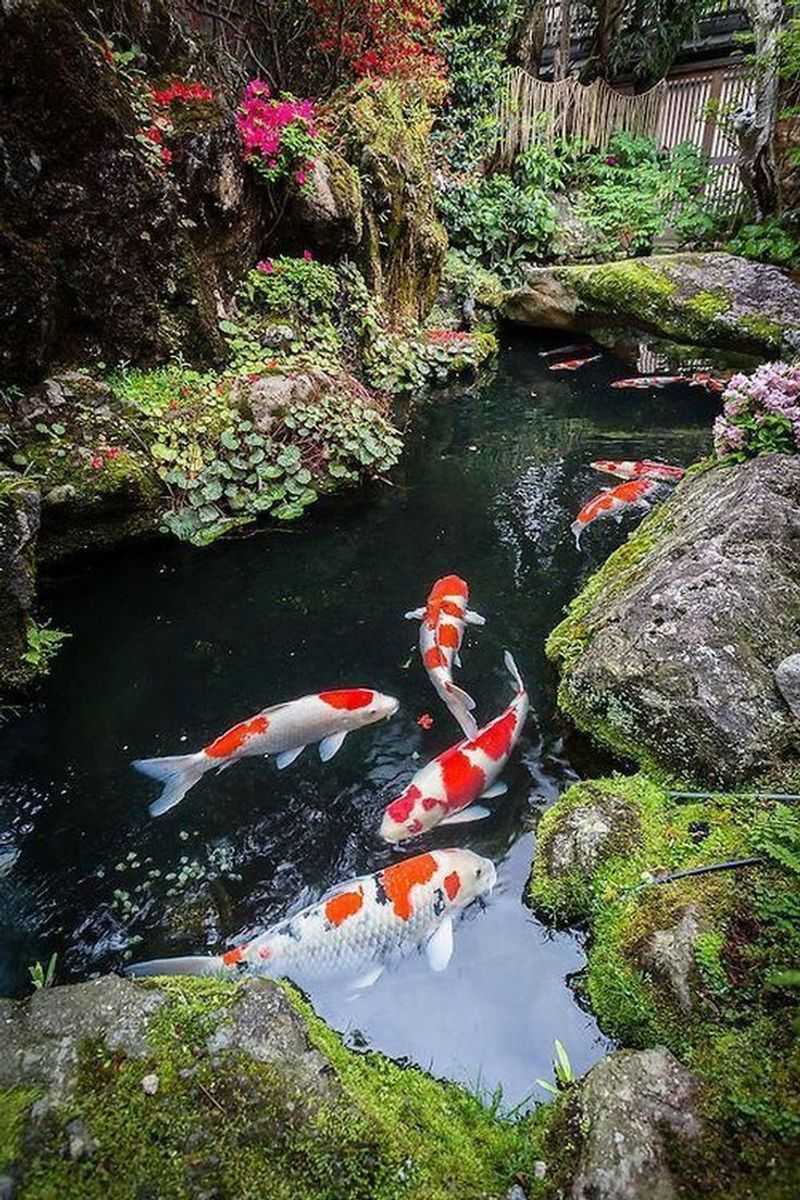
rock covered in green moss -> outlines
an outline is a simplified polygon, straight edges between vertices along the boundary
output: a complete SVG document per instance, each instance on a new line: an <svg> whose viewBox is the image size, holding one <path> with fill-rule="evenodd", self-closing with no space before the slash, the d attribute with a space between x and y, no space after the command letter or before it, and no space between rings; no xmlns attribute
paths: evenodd
<svg viewBox="0 0 800 1200"><path fill-rule="evenodd" d="M12 692L25 686L32 674L21 659L26 649L29 613L35 599L36 552L40 521L40 495L37 487L29 480L12 471L0 468L0 689Z"/></svg>
<svg viewBox="0 0 800 1200"><path fill-rule="evenodd" d="M775 685L774 669L796 646L796 614L800 609L800 549L796 535L800 519L800 457L769 455L736 466L691 473L666 503L655 510L587 583L547 642L547 654L560 670L559 704L580 727L622 755L667 770L677 777L733 786L764 776L790 776L796 767L797 724Z"/></svg>
<svg viewBox="0 0 800 1200"><path fill-rule="evenodd" d="M505 296L504 313L508 319L533 326L587 332L613 323L653 331L679 341L777 354L792 344L800 329L800 288L794 280L778 268L721 252L675 254L592 265L526 269L525 285Z"/></svg>
<svg viewBox="0 0 800 1200"><path fill-rule="evenodd" d="M221 1200L436 1200L501 1198L519 1173L531 1173L538 1146L535 1122L496 1120L468 1093L376 1055L354 1054L317 1018L296 992L269 981L250 981L241 985L210 980L161 980L150 986L106 977L96 982L42 991L23 1004L1 1003L4 1052L0 1059L0 1170L14 1178L18 1200L80 1195L83 1200L128 1200L151 1195L166 1200L214 1195Z"/></svg>

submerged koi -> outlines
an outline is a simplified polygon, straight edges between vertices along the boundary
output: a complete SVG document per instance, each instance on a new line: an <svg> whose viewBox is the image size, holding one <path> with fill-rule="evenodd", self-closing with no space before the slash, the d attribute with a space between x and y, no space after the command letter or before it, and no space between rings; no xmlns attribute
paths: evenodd
<svg viewBox="0 0 800 1200"><path fill-rule="evenodd" d="M645 478L662 482L676 482L683 478L686 470L681 467L653 460L622 461L608 460L595 460L589 464L594 470L626 480Z"/></svg>
<svg viewBox="0 0 800 1200"><path fill-rule="evenodd" d="M601 358L599 353L589 357L578 359L566 360L561 362L548 364L548 369L552 371L563 370L575 371L585 365Z"/></svg>
<svg viewBox="0 0 800 1200"><path fill-rule="evenodd" d="M571 344L546 351L538 351L538 356L545 359L573 353L585 353L594 348L590 345L584 344Z"/></svg>
<svg viewBox="0 0 800 1200"><path fill-rule="evenodd" d="M722 393L728 385L725 381L717 379L707 372L697 372L690 381L689 386L696 386L705 387L707 391L714 393Z"/></svg>
<svg viewBox="0 0 800 1200"><path fill-rule="evenodd" d="M580 549L580 538L583 531L588 525L600 518L610 516L618 517L625 508L636 506L641 506L657 487L657 483L649 479L634 479L602 492L590 500L580 511L571 528L576 540L576 546Z"/></svg>
<svg viewBox="0 0 800 1200"><path fill-rule="evenodd" d="M387 965L424 946L432 970L445 970L453 951L453 917L478 898L491 891L497 879L494 863L466 849L445 849L412 857L378 872L336 886L315 903L271 927L255 939L222 955L163 959L132 965L127 971L136 977L169 974L202 975L245 972L273 977L283 976L300 981L348 976L353 987L364 988L374 984Z"/></svg>
<svg viewBox="0 0 800 1200"><path fill-rule="evenodd" d="M529 699L512 655L506 651L504 659L517 690L513 700L503 713L481 729L472 739L463 740L440 755L417 772L406 789L385 809L380 832L385 841L395 843L428 831L438 825L453 824L482 819L490 814L488 810L474 802L479 798L489 798L504 794L508 786L497 781L517 742L529 710Z"/></svg>
<svg viewBox="0 0 800 1200"><path fill-rule="evenodd" d="M132 763L135 769L164 783L162 794L149 808L151 816L161 815L179 803L189 789L209 770L222 771L244 757L275 755L279 770L293 762L308 744L319 743L320 758L326 763L339 750L348 732L392 716L400 705L396 699L368 688L347 688L314 694L270 707L229 729L198 752L186 755L137 760Z"/></svg>
<svg viewBox="0 0 800 1200"><path fill-rule="evenodd" d="M448 575L436 581L430 591L426 606L406 613L406 619L421 620L419 646L425 668L436 691L468 738L474 735L478 728L472 713L476 702L452 681L452 665L461 666L459 653L466 624L484 625L485 618L467 609L469 590L467 583L455 575Z"/></svg>
<svg viewBox="0 0 800 1200"><path fill-rule="evenodd" d="M664 375L662 376L642 376L613 381L610 386L614 389L639 389L664 388L674 384L690 382L690 377L679 375Z"/></svg>

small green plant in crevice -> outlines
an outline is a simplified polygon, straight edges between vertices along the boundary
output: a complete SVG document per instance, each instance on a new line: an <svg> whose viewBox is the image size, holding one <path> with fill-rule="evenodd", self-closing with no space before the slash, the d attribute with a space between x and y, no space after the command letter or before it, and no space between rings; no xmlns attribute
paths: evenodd
<svg viewBox="0 0 800 1200"><path fill-rule="evenodd" d="M576 1080L566 1049L558 1038L554 1042L555 1053L553 1064L555 1084L538 1078L535 1083L554 1095L558 1095L562 1091L568 1089Z"/></svg>
<svg viewBox="0 0 800 1200"><path fill-rule="evenodd" d="M55 951L48 961L46 967L39 961L29 967L29 971L32 983L35 990L47 989L53 986L58 955Z"/></svg>
<svg viewBox="0 0 800 1200"><path fill-rule="evenodd" d="M759 222L748 223L742 226L726 244L725 249L730 253L760 262L769 263L785 267L792 267L800 263L800 241L780 217L771 217Z"/></svg>
<svg viewBox="0 0 800 1200"><path fill-rule="evenodd" d="M49 623L37 624L34 620L29 620L26 635L26 649L21 656L22 660L32 668L36 675L48 675L52 663L64 642L72 637L71 633L52 628Z"/></svg>

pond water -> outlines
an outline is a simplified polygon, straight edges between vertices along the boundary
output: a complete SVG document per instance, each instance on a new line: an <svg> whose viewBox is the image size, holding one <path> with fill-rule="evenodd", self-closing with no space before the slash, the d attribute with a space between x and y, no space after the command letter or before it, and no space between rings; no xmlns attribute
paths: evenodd
<svg viewBox="0 0 800 1200"><path fill-rule="evenodd" d="M487 907L472 907L456 927L455 952L447 972L434 976L422 956L412 956L355 999L329 984L311 989L316 1009L350 1038L490 1091L500 1084L507 1104L518 1104L550 1070L554 1037L562 1040L577 1071L603 1054L607 1044L568 986L584 960L578 939L545 931L521 902L534 851L536 818L570 781L598 766L576 738L566 745L555 709L555 679L543 656L544 640L584 577L622 540L638 516L591 526L578 553L568 527L579 508L605 482L586 465L593 458L661 457L686 465L707 451L715 402L701 390L680 385L661 392L611 391L608 384L632 369L612 352L574 374L550 372L538 351L569 339L522 335L509 339L494 373L472 386L418 403L406 414L408 450L391 486L333 502L302 527L256 535L198 552L170 543L141 546L60 568L45 584L42 600L55 625L73 632L47 681L42 702L0 731L0 996L28 991L28 965L58 950L61 982L119 968L128 960L219 950L319 897L332 883L381 868L398 855L375 836L383 808L422 763L458 739L458 729L436 699L414 651L417 626L403 620L437 576L454 571L471 581L473 607L487 616L486 628L468 633L460 679L476 697L481 720L500 712L511 695L501 651L512 648L531 693L532 719L506 774L510 788L486 821L429 834L415 849L464 844L497 862L500 883ZM334 760L323 766L313 748L280 774L270 761L251 759L199 783L176 810L155 821L146 813L158 787L128 767L132 758L196 750L238 720L282 699L352 683L370 685L399 697L403 708L393 720L353 734ZM416 720L427 711L435 720L428 732Z"/></svg>

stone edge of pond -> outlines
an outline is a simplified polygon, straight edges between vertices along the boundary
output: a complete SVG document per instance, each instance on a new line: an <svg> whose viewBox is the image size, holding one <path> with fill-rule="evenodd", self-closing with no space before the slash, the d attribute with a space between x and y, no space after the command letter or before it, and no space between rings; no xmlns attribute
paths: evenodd
<svg viewBox="0 0 800 1200"><path fill-rule="evenodd" d="M800 931L796 924L799 866L785 866L781 838L793 820L795 837L800 833L800 820L783 805L725 794L688 802L671 798L662 785L643 773L575 783L541 818L527 901L543 920L558 927L576 927L586 932L588 960L577 987L605 1033L643 1055L669 1055L661 1065L644 1057L629 1065L635 1084L620 1065L628 1051L617 1052L592 1069L568 1100L567 1118L585 1132L581 1164L570 1195L609 1198L650 1194L644 1167L638 1185L625 1189L618 1174L613 1184L614 1141L604 1141L605 1161L595 1153L599 1127L627 1094L633 1127L624 1133L641 1141L640 1165L648 1163L648 1139L637 1126L636 1102L657 1104L655 1120L664 1133L663 1160L674 1181L669 1195L781 1198L796 1195L800 1167L794 1147L800 1128L800 1011L796 986L778 981L800 958ZM762 865L687 877L665 884L644 884L645 872L685 869L754 855L764 856ZM602 1103L598 1103L598 1071L614 1084ZM658 1090L670 1073L676 1073L673 1102Z"/></svg>

